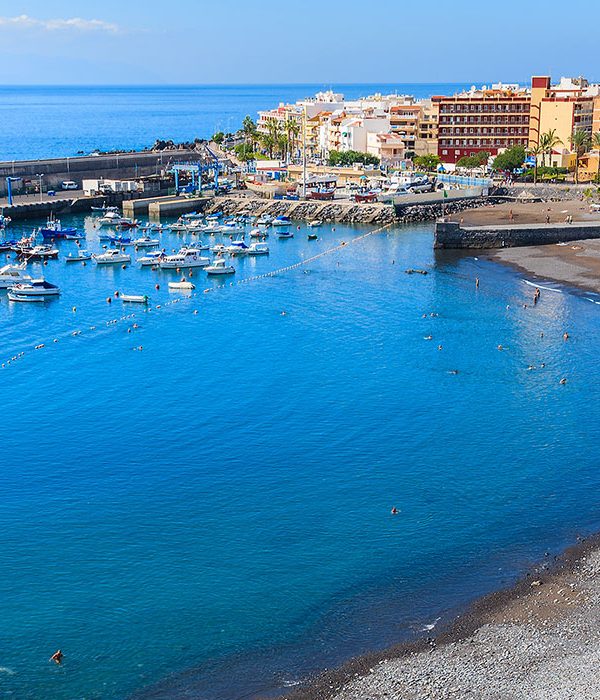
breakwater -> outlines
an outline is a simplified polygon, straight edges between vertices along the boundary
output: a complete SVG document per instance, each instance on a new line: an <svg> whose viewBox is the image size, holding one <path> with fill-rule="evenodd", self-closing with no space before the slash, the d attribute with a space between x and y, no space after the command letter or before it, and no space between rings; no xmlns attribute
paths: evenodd
<svg viewBox="0 0 600 700"><path fill-rule="evenodd" d="M458 223L440 220L436 223L434 247L440 249L487 249L522 246L552 244L587 239L600 238L600 221L592 221L569 224L537 224L515 225L477 226L462 226Z"/></svg>

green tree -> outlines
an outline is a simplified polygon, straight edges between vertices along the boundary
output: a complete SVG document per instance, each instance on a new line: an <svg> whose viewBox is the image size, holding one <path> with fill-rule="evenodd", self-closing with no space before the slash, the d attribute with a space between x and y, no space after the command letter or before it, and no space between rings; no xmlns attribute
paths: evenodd
<svg viewBox="0 0 600 700"><path fill-rule="evenodd" d="M262 132L264 133L260 133L259 138L261 144L263 148L268 154L270 159L273 157L273 150L275 146L275 139L270 133L266 133Z"/></svg>
<svg viewBox="0 0 600 700"><path fill-rule="evenodd" d="M344 151L336 151L334 150L329 153L328 164L332 166L351 166L356 163L359 163L365 165L379 165L379 158L373 155L352 150Z"/></svg>
<svg viewBox="0 0 600 700"><path fill-rule="evenodd" d="M507 149L502 153L496 156L493 163L493 168L496 170L513 171L523 166L526 157L525 148L522 146L514 146Z"/></svg>
<svg viewBox="0 0 600 700"><path fill-rule="evenodd" d="M540 135L539 143L542 149L542 165L545 166L546 162L546 155L548 155L548 166L552 164L551 157L552 159L552 153L556 147L562 144L561 139L556 134L556 129L552 129Z"/></svg>
<svg viewBox="0 0 600 700"><path fill-rule="evenodd" d="M287 147L290 154L294 151L296 145L297 139L299 133L301 128L299 123L295 118L290 117L285 120L283 127L285 131L287 139Z"/></svg>
<svg viewBox="0 0 600 700"><path fill-rule="evenodd" d="M221 131L217 132L213 135L212 140L213 142L219 145L222 144L225 138L225 134Z"/></svg>
<svg viewBox="0 0 600 700"><path fill-rule="evenodd" d="M473 169L485 166L489 159L490 154L486 151L481 151L472 156L465 156L460 159L459 160L456 165L467 169Z"/></svg>
<svg viewBox="0 0 600 700"><path fill-rule="evenodd" d="M597 166L596 181L600 181L600 132L595 132L592 137L592 147L598 151L598 159Z"/></svg>
<svg viewBox="0 0 600 700"><path fill-rule="evenodd" d="M573 132L569 139L576 158L575 167L575 183L579 184L579 163L580 159L588 150L591 144L591 140L589 134L585 131L578 129Z"/></svg>
<svg viewBox="0 0 600 700"><path fill-rule="evenodd" d="M235 146L234 150L239 160L244 162L255 159L255 155L253 147L247 143L242 143Z"/></svg>
<svg viewBox="0 0 600 700"><path fill-rule="evenodd" d="M433 171L437 170L438 165L440 164L441 160L439 156L434 154L424 154L426 155L416 157L413 162L416 167L422 169L426 171Z"/></svg>
<svg viewBox="0 0 600 700"><path fill-rule="evenodd" d="M537 145L530 147L527 152L529 156L530 155L534 157L534 179L533 181L536 185L538 176L538 157L544 154L543 146L541 144L537 144Z"/></svg>
<svg viewBox="0 0 600 700"><path fill-rule="evenodd" d="M255 146L257 139L257 128L255 123L248 114L243 120L242 125L242 130L246 144L250 145L253 150Z"/></svg>

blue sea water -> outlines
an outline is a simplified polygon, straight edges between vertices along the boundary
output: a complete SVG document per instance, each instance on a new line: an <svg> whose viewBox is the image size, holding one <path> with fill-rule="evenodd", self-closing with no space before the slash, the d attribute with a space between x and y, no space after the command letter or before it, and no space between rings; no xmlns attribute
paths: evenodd
<svg viewBox="0 0 600 700"><path fill-rule="evenodd" d="M276 107L281 102L291 102L314 95L318 91L332 88L351 99L379 92L386 93L412 94L418 97L451 93L467 86L463 84L371 84L332 85L299 84L295 85L219 86L124 86L112 87L60 86L0 86L0 161L70 156L95 150L140 149L152 145L157 138L172 139L177 142L209 137L217 131L234 131L239 128L245 115L256 118L258 110Z"/></svg>
<svg viewBox="0 0 600 700"><path fill-rule="evenodd" d="M518 275L483 259L433 251L431 225L398 227L363 239L300 267L244 283L240 281L286 267L369 231L369 227L323 226L318 242L307 242L304 228L291 240L270 239L271 257L237 261L236 283L208 282L200 270L193 275L199 292L189 299L166 291L176 273L65 264L61 259L33 269L62 286L63 296L44 305L10 304L0 291L0 385L3 389L0 588L2 605L0 685L5 696L21 698L242 698L293 685L310 672L414 635L441 616L445 620L474 597L509 583L534 561L598 527L600 386L597 359L599 305L596 298L550 286L533 307L532 288ZM151 295L150 311L105 301L115 290ZM92 216L63 221L86 227L89 249L100 250ZM47 661L58 647L66 654L61 668ZM428 269L428 276L405 274L408 267ZM174 248L181 240L166 234L163 244Z"/></svg>

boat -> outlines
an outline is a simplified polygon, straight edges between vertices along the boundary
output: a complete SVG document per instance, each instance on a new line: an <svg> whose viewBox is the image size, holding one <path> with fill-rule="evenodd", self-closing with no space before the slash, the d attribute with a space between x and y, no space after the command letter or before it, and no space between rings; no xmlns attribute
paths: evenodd
<svg viewBox="0 0 600 700"><path fill-rule="evenodd" d="M117 228L123 230L127 229L136 228L140 225L137 220L133 220L123 217L121 221L117 224Z"/></svg>
<svg viewBox="0 0 600 700"><path fill-rule="evenodd" d="M244 226L240 224L234 223L226 223L220 226L220 232L225 234L239 232L244 230Z"/></svg>
<svg viewBox="0 0 600 700"><path fill-rule="evenodd" d="M57 240L63 239L70 240L75 240L83 238L76 228L72 227L63 227L59 218L58 220L51 214L47 221L45 226L40 228L39 232L44 240L50 239Z"/></svg>
<svg viewBox="0 0 600 700"><path fill-rule="evenodd" d="M221 217L222 214L219 212L215 212L217 213L210 214L205 217L207 222L214 222L218 221Z"/></svg>
<svg viewBox="0 0 600 700"><path fill-rule="evenodd" d="M65 257L65 262L78 262L90 260L92 258L92 254L86 250L80 250L76 253L71 253Z"/></svg>
<svg viewBox="0 0 600 700"><path fill-rule="evenodd" d="M217 223L211 222L213 223L209 223L202 228L202 232L210 235L211 234L221 233L222 231L222 226Z"/></svg>
<svg viewBox="0 0 600 700"><path fill-rule="evenodd" d="M45 302L45 296L31 296L14 293L9 291L7 295L9 301L14 302Z"/></svg>
<svg viewBox="0 0 600 700"><path fill-rule="evenodd" d="M118 214L119 211L117 207L113 206L108 206L104 205L101 207L97 207L91 206L91 210L95 212L101 212L105 214L109 212L113 212Z"/></svg>
<svg viewBox="0 0 600 700"><path fill-rule="evenodd" d="M155 247L159 245L160 241L157 239L153 239L148 236L143 236L133 240L133 245L137 248L142 248Z"/></svg>
<svg viewBox="0 0 600 700"><path fill-rule="evenodd" d="M106 211L105 215L97 220L97 223L100 227L105 226L116 226L127 220L119 214L117 210L111 209Z"/></svg>
<svg viewBox="0 0 600 700"><path fill-rule="evenodd" d="M19 265L6 265L0 268L0 288L4 289L17 283L31 280L31 277L25 273L26 268L26 264L24 263Z"/></svg>
<svg viewBox="0 0 600 700"><path fill-rule="evenodd" d="M235 269L232 265L227 265L225 259L219 258L214 261L212 265L207 266L205 269L208 275L229 275L235 273Z"/></svg>
<svg viewBox="0 0 600 700"><path fill-rule="evenodd" d="M263 242L254 242L247 248L247 254L251 256L269 255L269 248L267 244Z"/></svg>
<svg viewBox="0 0 600 700"><path fill-rule="evenodd" d="M266 231L259 229L252 229L249 234L250 238L263 238L268 236L268 234Z"/></svg>
<svg viewBox="0 0 600 700"><path fill-rule="evenodd" d="M59 253L58 249L48 245L41 244L28 247L24 247L20 249L18 253L19 257L23 257L29 260L37 260L54 259L58 257Z"/></svg>
<svg viewBox="0 0 600 700"><path fill-rule="evenodd" d="M163 258L165 257L165 253L162 251L148 251L145 255L141 257L136 259L136 262L142 266L149 266L158 265Z"/></svg>
<svg viewBox="0 0 600 700"><path fill-rule="evenodd" d="M42 278L25 281L8 287L8 291L15 295L22 296L55 296L60 294L60 288Z"/></svg>
<svg viewBox="0 0 600 700"><path fill-rule="evenodd" d="M0 214L0 229L3 229L7 227L11 222L11 218L2 214Z"/></svg>
<svg viewBox="0 0 600 700"><path fill-rule="evenodd" d="M325 201L333 200L335 195L335 187L320 187L307 191L306 198L310 200Z"/></svg>
<svg viewBox="0 0 600 700"><path fill-rule="evenodd" d="M15 250L15 248L18 242L15 238L10 240L6 240L0 241L0 252L5 252Z"/></svg>
<svg viewBox="0 0 600 700"><path fill-rule="evenodd" d="M187 280L183 280L178 282L169 282L167 287L171 290L195 290L195 285Z"/></svg>
<svg viewBox="0 0 600 700"><path fill-rule="evenodd" d="M362 192L358 192L354 194L353 198L356 203L375 203L378 199L378 193L373 191L364 191Z"/></svg>
<svg viewBox="0 0 600 700"><path fill-rule="evenodd" d="M323 223L319 220L313 220L307 222L307 226L310 228L320 227L322 224Z"/></svg>
<svg viewBox="0 0 600 700"><path fill-rule="evenodd" d="M318 239L318 235L315 233L310 233L307 235L307 239L310 240L316 240Z"/></svg>
<svg viewBox="0 0 600 700"><path fill-rule="evenodd" d="M273 220L271 225L275 227L290 226L292 223L290 217L281 215L282 216L278 216L274 219Z"/></svg>
<svg viewBox="0 0 600 700"><path fill-rule="evenodd" d="M134 245L134 241L131 237L120 235L110 236L108 239L114 246L123 247Z"/></svg>
<svg viewBox="0 0 600 700"><path fill-rule="evenodd" d="M282 239L289 238L293 238L294 234L293 231L287 229L277 230L277 236Z"/></svg>
<svg viewBox="0 0 600 700"><path fill-rule="evenodd" d="M147 304L149 301L149 297L146 295L130 295L121 293L120 298L122 302L137 303Z"/></svg>
<svg viewBox="0 0 600 700"><path fill-rule="evenodd" d="M242 240L235 240L237 241L232 241L230 245L226 246L224 252L228 253L233 256L238 256L247 254L249 250L249 246Z"/></svg>
<svg viewBox="0 0 600 700"><path fill-rule="evenodd" d="M270 215L263 214L258 218L256 222L257 226L268 226L272 224L273 219Z"/></svg>
<svg viewBox="0 0 600 700"><path fill-rule="evenodd" d="M109 249L104 252L105 253L93 255L93 258L97 265L108 264L118 264L131 262L131 257L129 254L117 249Z"/></svg>
<svg viewBox="0 0 600 700"><path fill-rule="evenodd" d="M182 248L178 253L166 256L159 262L161 269L174 269L184 267L207 267L210 263L210 259L201 255L201 251L195 248Z"/></svg>
<svg viewBox="0 0 600 700"><path fill-rule="evenodd" d="M211 248L211 252L215 254L222 254L226 252L226 246L223 244L216 244L215 246Z"/></svg>

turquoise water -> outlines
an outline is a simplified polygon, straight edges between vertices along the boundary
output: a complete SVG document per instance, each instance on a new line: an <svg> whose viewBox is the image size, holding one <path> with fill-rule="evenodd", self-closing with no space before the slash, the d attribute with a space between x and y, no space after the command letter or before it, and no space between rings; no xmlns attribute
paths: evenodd
<svg viewBox="0 0 600 700"><path fill-rule="evenodd" d="M2 691L17 698L240 698L294 684L309 672L366 650L407 638L482 593L508 583L530 563L599 526L597 428L600 412L597 352L599 307L591 296L544 288L538 306L532 306L532 287L516 274L483 260L433 252L431 225L390 229L285 273L201 293L220 284L195 273L199 294L189 299L169 294L165 283L177 273L49 263L43 273L64 289L61 298L44 305L8 304L0 291L0 361L26 353L0 371L4 397L0 529L3 539L0 580L3 615L0 637ZM269 239L271 257L237 261L236 281L289 265L370 230L338 225L321 229L319 242L307 242L304 229L292 240ZM151 294L151 311L105 301L114 291ZM90 250L99 248L91 216L85 220ZM59 646L66 656L62 668L47 661ZM428 268L428 276L404 274L407 267Z"/></svg>
<svg viewBox="0 0 600 700"><path fill-rule="evenodd" d="M256 118L258 110L274 108L282 101L291 102L314 95L317 91L333 89L352 99L378 92L408 94L423 98L436 94L449 94L469 86L462 84L400 84L356 84L346 85L300 84L296 85L154 86L0 86L0 160L29 159L76 155L80 152L88 153L94 150L139 149L152 145L157 138L190 141L197 137L209 138L217 131L237 131L246 115Z"/></svg>

